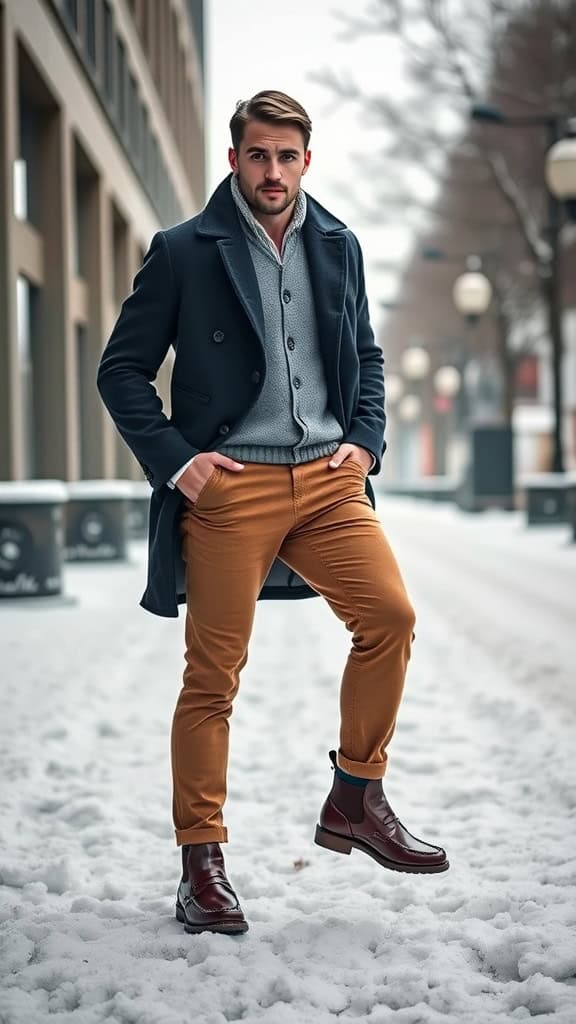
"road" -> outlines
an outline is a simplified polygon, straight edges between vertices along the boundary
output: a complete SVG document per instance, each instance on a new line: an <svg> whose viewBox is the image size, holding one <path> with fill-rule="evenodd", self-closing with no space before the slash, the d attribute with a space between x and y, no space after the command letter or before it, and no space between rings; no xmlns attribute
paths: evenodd
<svg viewBox="0 0 576 1024"><path fill-rule="evenodd" d="M313 845L318 812L332 782L328 750L338 742L338 688L350 637L323 601L259 602L249 656L231 718L226 864L251 927L245 936L188 936L174 918L174 895L181 869L172 829L169 730L183 666L183 619L159 620L137 606L144 583L144 546L136 544L127 565L67 565L66 588L74 602L63 606L0 606L1 663L0 775L0 1021L4 1024L101 1024L220 1024L241 1019L249 1024L391 1024L500 1024L529 1019L564 1024L576 1021L576 883L575 644L576 546L567 544L567 529L526 530L518 514L463 515L450 508L378 496L378 510L401 566L417 613L416 636L384 787L392 806L412 833L445 846L452 867L442 876L408 876L385 871L357 851L346 858Z"/></svg>
<svg viewBox="0 0 576 1024"><path fill-rule="evenodd" d="M462 513L452 507L427 503L423 506L378 495L378 508L384 528L392 541L420 620L428 627L450 632L489 659L512 681L546 703L552 702L576 712L576 543L570 543L570 530L564 526L528 528L521 513L490 512L474 515Z"/></svg>

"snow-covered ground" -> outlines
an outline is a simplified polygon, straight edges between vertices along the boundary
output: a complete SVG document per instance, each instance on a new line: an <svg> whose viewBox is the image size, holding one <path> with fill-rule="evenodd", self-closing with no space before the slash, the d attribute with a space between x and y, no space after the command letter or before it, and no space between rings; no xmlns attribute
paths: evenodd
<svg viewBox="0 0 576 1024"><path fill-rule="evenodd" d="M448 508L379 497L378 508L404 571L418 617L414 650L385 788L392 805L412 832L446 846L452 866L443 876L411 876L387 872L357 850L346 858L313 845L317 814L332 780L327 751L338 743L338 683L349 640L322 600L259 604L251 650L231 724L230 788L224 814L231 841L223 847L227 867L251 926L245 936L187 935L172 915L181 862L172 831L168 732L181 677L183 620L159 620L137 607L143 584L143 547L135 544L130 566L67 566L67 592L78 600L65 607L0 606L2 697L0 731L0 1024L218 1024L239 1020L272 1024L322 1024L357 1021L375 1024L478 1024L528 1020L576 1023L576 545L569 545L567 527L528 531L517 515L466 516Z"/></svg>

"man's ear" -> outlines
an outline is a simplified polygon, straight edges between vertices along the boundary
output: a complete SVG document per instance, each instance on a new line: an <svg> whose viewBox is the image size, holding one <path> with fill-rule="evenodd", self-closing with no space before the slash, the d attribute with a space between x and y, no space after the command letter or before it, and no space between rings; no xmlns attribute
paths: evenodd
<svg viewBox="0 0 576 1024"><path fill-rule="evenodd" d="M228 157L230 166L233 171L236 172L238 171L238 166L237 155L236 150L231 146L228 151Z"/></svg>
<svg viewBox="0 0 576 1024"><path fill-rule="evenodd" d="M302 174L305 174L309 167L311 160L312 155L311 150L307 150L305 154L304 161L304 166Z"/></svg>

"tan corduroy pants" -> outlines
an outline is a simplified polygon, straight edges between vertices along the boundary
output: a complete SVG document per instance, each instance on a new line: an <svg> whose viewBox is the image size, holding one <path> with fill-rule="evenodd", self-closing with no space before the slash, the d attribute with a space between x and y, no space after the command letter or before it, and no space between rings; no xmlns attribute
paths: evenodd
<svg viewBox="0 0 576 1024"><path fill-rule="evenodd" d="M258 593L277 554L320 593L352 634L352 644L341 682L339 767L356 776L372 779L383 777L386 767L386 748L393 734L413 637L414 615L393 554L364 490L364 471L359 462L348 459L337 469L330 469L328 456L299 466L247 463L239 473L216 467L195 503L186 502L180 525L187 576L186 669L172 724L173 811L177 845L228 841L222 815L227 783L229 719L247 653Z"/></svg>

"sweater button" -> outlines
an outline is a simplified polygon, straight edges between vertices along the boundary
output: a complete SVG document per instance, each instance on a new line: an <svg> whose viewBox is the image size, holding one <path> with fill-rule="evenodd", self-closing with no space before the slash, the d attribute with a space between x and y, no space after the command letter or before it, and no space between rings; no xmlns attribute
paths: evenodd
<svg viewBox="0 0 576 1024"><path fill-rule="evenodd" d="M293 378L293 383L295 388L298 389L300 388L302 383L301 379L297 376Z"/></svg>
<svg viewBox="0 0 576 1024"><path fill-rule="evenodd" d="M290 291L286 289L286 290L283 291L283 295L282 296L284 303L288 304L291 300L291 295Z"/></svg>
<svg viewBox="0 0 576 1024"><path fill-rule="evenodd" d="M287 346L290 351L294 350L295 344L294 338L290 336L287 340Z"/></svg>
<svg viewBox="0 0 576 1024"><path fill-rule="evenodd" d="M261 376L260 372L258 371L253 371L250 378L252 382L256 384L260 382Z"/></svg>
<svg viewBox="0 0 576 1024"><path fill-rule="evenodd" d="M223 342L225 336L223 331L219 330L214 331L214 332L212 336L215 343L219 343Z"/></svg>
<svg viewBox="0 0 576 1024"><path fill-rule="evenodd" d="M219 434L221 435L225 435L229 432L230 428L228 424L224 424L219 427Z"/></svg>

